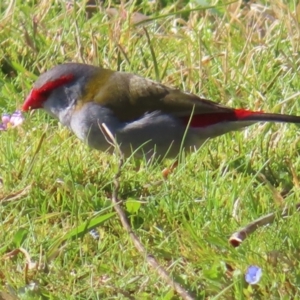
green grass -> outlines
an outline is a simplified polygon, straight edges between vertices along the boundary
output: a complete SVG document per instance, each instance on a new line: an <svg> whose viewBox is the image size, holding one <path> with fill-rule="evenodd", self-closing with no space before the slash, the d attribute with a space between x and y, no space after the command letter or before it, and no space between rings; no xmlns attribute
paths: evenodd
<svg viewBox="0 0 300 300"><path fill-rule="evenodd" d="M299 88L299 19L293 1L260 2L260 10L251 10L246 6L234 12L233 6L220 5L213 8L187 12L197 5L190 3L160 5L145 2L114 6L129 13L129 17L109 19L104 8L87 15L84 4L66 6L67 1L14 1L0 1L0 112L11 112L20 107L32 84L39 74L59 63L71 61L90 63L112 69L133 72L232 106L289 114L300 114ZM240 132L231 133L208 142L195 154L188 155L173 173L163 182L161 171L171 160L157 166L128 159L123 168L119 197L124 200L131 224L145 246L171 274L179 282L199 299L288 299L300 297L299 248L299 216L294 209L300 195L299 185L300 157L299 149L300 133L295 125L259 124ZM138 253L128 235L121 226L110 199L113 191L113 179L118 167L117 158L89 149L41 110L28 115L23 126L1 133L0 164L1 170L0 205L0 254L1 258L0 289L20 299L160 299L178 299L175 294L147 264L146 260ZM234 250L228 243L229 236L240 227L269 212L280 212L284 206L290 207L291 216L259 229ZM259 265L263 271L263 277L257 286L248 286L243 279L248 265ZM26 249L34 262L40 262L39 266L25 273L26 260L23 253L8 259L5 254L20 247ZM154 19L150 22L136 27L130 21L130 13L140 11ZM34 293L24 293L24 286L31 282L37 283L40 289ZM101 238L95 241L88 233L95 226ZM234 219L232 215L237 200L239 204ZM181 9L185 14L172 14Z"/></svg>

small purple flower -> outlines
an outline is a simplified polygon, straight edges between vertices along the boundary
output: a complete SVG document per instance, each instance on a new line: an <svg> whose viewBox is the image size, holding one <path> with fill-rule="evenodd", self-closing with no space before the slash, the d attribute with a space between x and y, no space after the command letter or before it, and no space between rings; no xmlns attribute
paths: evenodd
<svg viewBox="0 0 300 300"><path fill-rule="evenodd" d="M252 285L256 284L260 281L262 274L262 269L257 266L249 266L246 272L245 277L246 282Z"/></svg>
<svg viewBox="0 0 300 300"><path fill-rule="evenodd" d="M10 122L10 118L11 118L10 114L5 113L5 114L2 115L2 122L5 126L6 125Z"/></svg>
<svg viewBox="0 0 300 300"><path fill-rule="evenodd" d="M8 129L7 128L5 124L4 123L0 123L0 131L4 131Z"/></svg>
<svg viewBox="0 0 300 300"><path fill-rule="evenodd" d="M14 127L18 126L22 124L24 120L24 116L22 115L21 111L15 111L12 115L10 119L10 124L11 122L12 127Z"/></svg>
<svg viewBox="0 0 300 300"><path fill-rule="evenodd" d="M0 123L0 131L4 131L10 128L16 127L21 125L25 119L21 111L17 110L11 115L6 113L2 114L2 123Z"/></svg>

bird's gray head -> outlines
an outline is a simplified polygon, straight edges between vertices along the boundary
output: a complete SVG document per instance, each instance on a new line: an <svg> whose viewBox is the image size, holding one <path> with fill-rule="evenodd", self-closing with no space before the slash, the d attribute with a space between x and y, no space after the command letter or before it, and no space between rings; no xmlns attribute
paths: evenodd
<svg viewBox="0 0 300 300"><path fill-rule="evenodd" d="M33 87L25 101L22 107L23 112L33 109L45 108L47 110L51 113L48 108L51 106L55 109L64 108L70 106L70 104L78 99L83 92L83 89L87 80L96 73L99 68L94 66L76 63L68 63L64 64L58 65L41 75L34 84ZM53 110L51 114L56 113Z"/></svg>

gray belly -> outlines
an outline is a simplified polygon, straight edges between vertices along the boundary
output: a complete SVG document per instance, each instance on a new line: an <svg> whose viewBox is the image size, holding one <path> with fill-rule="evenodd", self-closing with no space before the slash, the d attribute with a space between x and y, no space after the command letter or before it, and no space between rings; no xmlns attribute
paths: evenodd
<svg viewBox="0 0 300 300"><path fill-rule="evenodd" d="M112 148L100 128L102 122L106 125L119 144L123 153L128 156L135 152L136 155L141 156L146 155L146 157L156 154L162 157L166 156L173 157L178 154L182 146L183 137L185 137L184 144L185 148L199 146L199 140L197 141L196 137L191 130L185 135L185 128L181 121L175 117L157 111L144 115L139 119L132 122L121 122L116 118L111 110L105 107L93 103L89 103L83 107L79 113L73 113L72 119L70 125L71 129L79 138L90 146L99 150L104 151Z"/></svg>

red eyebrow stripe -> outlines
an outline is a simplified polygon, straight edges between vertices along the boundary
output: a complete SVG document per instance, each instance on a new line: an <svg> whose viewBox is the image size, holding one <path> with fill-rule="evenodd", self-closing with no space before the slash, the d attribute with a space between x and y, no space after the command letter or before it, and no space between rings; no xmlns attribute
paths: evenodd
<svg viewBox="0 0 300 300"><path fill-rule="evenodd" d="M46 92L51 91L56 88L60 86L70 82L74 79L74 75L70 74L62 76L56 80L50 81L46 83L40 88L38 90L39 94L41 92Z"/></svg>
<svg viewBox="0 0 300 300"><path fill-rule="evenodd" d="M74 80L74 75L70 74L62 76L61 77L55 80L49 81L46 83L41 87L37 89L33 88L23 104L22 109L23 111L27 111L30 109L35 109L42 108L43 106L44 101L46 100L47 94L54 90L56 88L61 86Z"/></svg>
<svg viewBox="0 0 300 300"><path fill-rule="evenodd" d="M218 113L200 114L194 115L190 122L190 117L182 117L181 119L187 124L189 123L191 127L199 128L200 127L204 127L216 124L221 122L232 121L237 121L245 119L250 116L253 115L263 114L263 112L254 112L249 110L239 109L232 110L232 112Z"/></svg>

